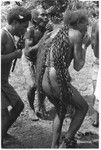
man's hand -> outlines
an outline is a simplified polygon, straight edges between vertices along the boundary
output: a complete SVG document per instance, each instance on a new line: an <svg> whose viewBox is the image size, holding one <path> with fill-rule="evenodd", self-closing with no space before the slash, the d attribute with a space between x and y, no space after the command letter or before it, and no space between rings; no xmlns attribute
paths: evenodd
<svg viewBox="0 0 101 150"><path fill-rule="evenodd" d="M33 41L29 39L25 39L25 48L27 48L31 46L32 42Z"/></svg>
<svg viewBox="0 0 101 150"><path fill-rule="evenodd" d="M17 43L17 49L21 49L22 50L25 46L25 40L22 35L21 39L20 37Z"/></svg>
<svg viewBox="0 0 101 150"><path fill-rule="evenodd" d="M86 33L83 39L84 48L87 49L87 48L91 43L91 39L89 35L87 34Z"/></svg>
<svg viewBox="0 0 101 150"><path fill-rule="evenodd" d="M17 58L21 58L22 54L22 50L20 49L16 51L17 57Z"/></svg>

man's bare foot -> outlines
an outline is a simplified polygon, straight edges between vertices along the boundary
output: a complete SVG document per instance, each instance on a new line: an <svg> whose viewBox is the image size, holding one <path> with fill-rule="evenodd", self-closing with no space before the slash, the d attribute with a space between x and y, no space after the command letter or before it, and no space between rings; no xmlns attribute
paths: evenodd
<svg viewBox="0 0 101 150"><path fill-rule="evenodd" d="M69 139L65 138L62 143L59 147L60 148L75 148L77 143L78 142L74 139Z"/></svg>
<svg viewBox="0 0 101 150"><path fill-rule="evenodd" d="M99 126L99 122L98 121L94 121L92 124L92 126L98 128Z"/></svg>

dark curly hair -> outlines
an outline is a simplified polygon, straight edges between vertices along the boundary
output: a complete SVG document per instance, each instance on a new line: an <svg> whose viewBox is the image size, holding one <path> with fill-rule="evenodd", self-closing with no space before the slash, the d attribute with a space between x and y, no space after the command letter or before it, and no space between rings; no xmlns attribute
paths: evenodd
<svg viewBox="0 0 101 150"><path fill-rule="evenodd" d="M88 17L86 11L82 9L79 9L81 10L71 11L66 10L64 17L64 23L65 25L69 25L73 27L79 24L79 23L88 22Z"/></svg>
<svg viewBox="0 0 101 150"><path fill-rule="evenodd" d="M27 21L30 21L31 19L31 14L27 9L23 7L18 6L16 7L15 7L11 9L10 10L7 16L8 25L9 24L10 24L15 20L19 22L20 23Z"/></svg>

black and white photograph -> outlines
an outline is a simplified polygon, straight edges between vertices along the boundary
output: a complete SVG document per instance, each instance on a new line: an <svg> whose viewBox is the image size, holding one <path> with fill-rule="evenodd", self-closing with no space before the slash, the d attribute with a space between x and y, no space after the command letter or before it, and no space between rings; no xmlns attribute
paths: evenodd
<svg viewBox="0 0 101 150"><path fill-rule="evenodd" d="M100 63L101 59L99 38L100 40L100 1L86 0L1 0L1 29L0 33L1 41L1 81L1 138L1 149L35 149L39 148L41 149L48 148L82 149L100 149L101 144L100 137L100 114L101 86L101 65Z"/></svg>

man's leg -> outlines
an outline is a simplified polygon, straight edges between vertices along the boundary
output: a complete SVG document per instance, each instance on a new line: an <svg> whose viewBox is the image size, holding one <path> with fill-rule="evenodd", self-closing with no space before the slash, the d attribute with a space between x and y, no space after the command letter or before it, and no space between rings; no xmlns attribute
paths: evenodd
<svg viewBox="0 0 101 150"><path fill-rule="evenodd" d="M20 100L19 100L9 113L10 113L10 118L9 127L14 123L24 108L24 103Z"/></svg>
<svg viewBox="0 0 101 150"><path fill-rule="evenodd" d="M93 122L92 125L93 126L98 128L99 126L99 100L96 99L96 97L94 97L95 99L94 107L95 111L95 117Z"/></svg>
<svg viewBox="0 0 101 150"><path fill-rule="evenodd" d="M5 138L7 134L8 129L11 127L11 126L16 120L20 114L24 107L24 105L22 101L18 101L16 105L14 106L10 112L9 112L7 108L3 109L2 112L2 117L1 115L2 119L1 126L2 134L2 138Z"/></svg>
<svg viewBox="0 0 101 150"><path fill-rule="evenodd" d="M38 108L37 115L40 119L41 118L47 117L46 110L44 102L46 97L44 92L43 92L39 94L38 95ZM38 94L38 91L37 92Z"/></svg>
<svg viewBox="0 0 101 150"><path fill-rule="evenodd" d="M18 101L15 106L14 106L10 112L7 110L9 109L3 110L2 115L2 136L6 136L4 135L6 134L8 130L11 126L16 120L20 114L24 107L24 103L22 101Z"/></svg>
<svg viewBox="0 0 101 150"><path fill-rule="evenodd" d="M34 105L35 94L36 88L35 86L31 87L30 87L27 94L29 104L32 110L35 112Z"/></svg>
<svg viewBox="0 0 101 150"><path fill-rule="evenodd" d="M40 119L36 116L35 112L34 103L36 89L36 86L32 86L34 87L30 87L28 93L27 94L28 100L30 107L31 108L29 112L29 117L32 119L30 120L37 121Z"/></svg>
<svg viewBox="0 0 101 150"><path fill-rule="evenodd" d="M71 100L72 104L75 108L75 114L74 114L72 119L67 133L66 136L67 141L70 140L74 139L74 137L77 131L78 131L82 124L88 110L88 104L86 102L79 93L74 87L72 87L73 93L72 99ZM64 143L65 145L64 141L60 147L62 147L60 148L64 147ZM67 146L68 148L68 145Z"/></svg>
<svg viewBox="0 0 101 150"><path fill-rule="evenodd" d="M67 135L68 136L70 136L72 138L78 130L79 129L81 125L88 110L88 104L86 102L79 93L73 86L72 88L73 92L72 101L73 106L75 106L75 114L72 119L71 122Z"/></svg>
<svg viewBox="0 0 101 150"><path fill-rule="evenodd" d="M2 137L2 142L4 137L5 139L5 136L7 132L9 127L10 117L9 113L7 108L3 109L2 108L1 115L1 127Z"/></svg>

